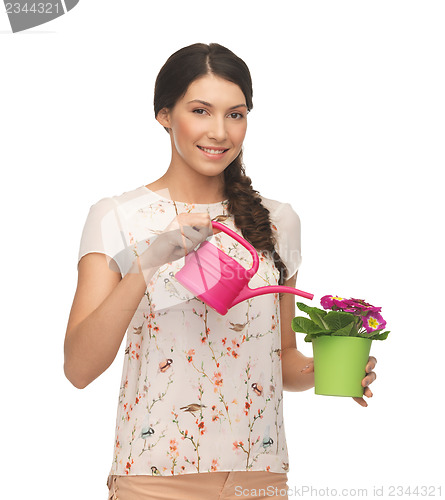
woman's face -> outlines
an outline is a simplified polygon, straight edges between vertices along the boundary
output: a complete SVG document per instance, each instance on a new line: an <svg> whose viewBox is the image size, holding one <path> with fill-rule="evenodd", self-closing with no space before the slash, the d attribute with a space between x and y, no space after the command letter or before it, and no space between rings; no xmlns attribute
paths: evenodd
<svg viewBox="0 0 445 500"><path fill-rule="evenodd" d="M241 150L247 127L247 109L245 96L238 85L213 75L206 75L192 82L186 93L171 110L164 109L157 116L158 121L164 126L169 127L172 144L172 162L179 163L203 175L210 176L218 175L237 157Z"/></svg>

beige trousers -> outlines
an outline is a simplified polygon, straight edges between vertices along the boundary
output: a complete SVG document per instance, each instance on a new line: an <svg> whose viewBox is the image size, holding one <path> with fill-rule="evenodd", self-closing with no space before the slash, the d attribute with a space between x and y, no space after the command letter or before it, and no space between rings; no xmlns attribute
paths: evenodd
<svg viewBox="0 0 445 500"><path fill-rule="evenodd" d="M163 477L147 475L129 476L109 476L107 485L109 489L108 500L239 500L243 500L247 498L254 498L258 500L271 498L288 500L287 473L277 473L257 471L239 471L223 472L193 473Z"/></svg>

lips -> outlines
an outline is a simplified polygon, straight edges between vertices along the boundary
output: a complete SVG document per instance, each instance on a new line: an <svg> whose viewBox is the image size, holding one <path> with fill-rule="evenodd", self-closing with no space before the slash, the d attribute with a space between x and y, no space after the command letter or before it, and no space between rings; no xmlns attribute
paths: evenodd
<svg viewBox="0 0 445 500"><path fill-rule="evenodd" d="M209 147L202 146L198 145L197 147L201 150L209 154L213 154L215 155L222 154L227 151L228 151L229 148L225 148Z"/></svg>

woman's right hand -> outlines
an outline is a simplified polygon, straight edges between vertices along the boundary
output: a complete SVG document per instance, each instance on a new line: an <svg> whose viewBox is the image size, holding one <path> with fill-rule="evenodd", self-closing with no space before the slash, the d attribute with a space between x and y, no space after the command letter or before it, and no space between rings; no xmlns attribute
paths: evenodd
<svg viewBox="0 0 445 500"><path fill-rule="evenodd" d="M185 256L196 248L201 243L214 234L221 231L213 228L209 214L207 213L182 213L176 216L167 227L149 246L139 257L142 270L146 270L150 268L156 268L179 259Z"/></svg>

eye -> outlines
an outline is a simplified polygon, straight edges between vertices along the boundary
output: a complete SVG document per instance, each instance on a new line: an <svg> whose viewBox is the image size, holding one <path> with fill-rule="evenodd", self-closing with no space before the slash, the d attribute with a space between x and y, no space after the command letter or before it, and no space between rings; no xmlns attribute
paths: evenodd
<svg viewBox="0 0 445 500"><path fill-rule="evenodd" d="M201 108L199 108L194 110L193 109L193 113L195 113L200 115L204 114L200 112L205 112L207 111Z"/></svg>
<svg viewBox="0 0 445 500"><path fill-rule="evenodd" d="M233 118L235 114L235 119L242 119L244 115L240 113L236 112L232 113L228 116L231 116ZM240 116L238 117L240 118L236 118L236 115Z"/></svg>

